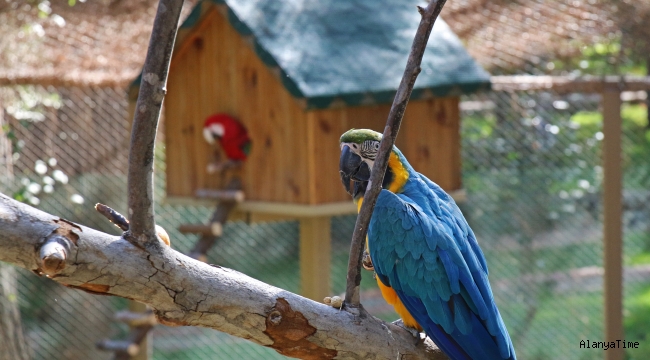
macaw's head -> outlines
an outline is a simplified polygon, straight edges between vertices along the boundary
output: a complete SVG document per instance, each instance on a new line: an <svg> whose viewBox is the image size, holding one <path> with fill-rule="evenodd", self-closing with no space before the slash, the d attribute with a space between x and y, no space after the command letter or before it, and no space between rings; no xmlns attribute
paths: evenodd
<svg viewBox="0 0 650 360"><path fill-rule="evenodd" d="M348 193L356 200L364 195L379 148L382 134L372 130L364 129L351 129L343 134L340 139L341 153L339 165L339 169L340 175L343 185ZM392 181L393 175L390 167L388 167L383 182L384 188Z"/></svg>
<svg viewBox="0 0 650 360"><path fill-rule="evenodd" d="M211 144L214 144L216 139L222 140L221 139L228 134L226 134L226 129L230 126L228 125L237 121L230 116L226 114L216 114L210 116L205 120L203 130L203 134L206 141Z"/></svg>

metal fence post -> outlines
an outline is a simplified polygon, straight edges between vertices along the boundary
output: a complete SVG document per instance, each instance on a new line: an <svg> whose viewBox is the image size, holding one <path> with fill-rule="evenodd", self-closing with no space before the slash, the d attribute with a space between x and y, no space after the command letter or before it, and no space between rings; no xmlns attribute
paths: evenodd
<svg viewBox="0 0 650 360"><path fill-rule="evenodd" d="M621 144L622 128L620 90L613 88L606 88L602 95L603 121L603 132L604 136L602 149L603 155L603 217L604 265L604 297L605 341L623 340L622 291L622 244L622 151ZM608 360L622 360L625 352L621 347L607 350L604 358Z"/></svg>

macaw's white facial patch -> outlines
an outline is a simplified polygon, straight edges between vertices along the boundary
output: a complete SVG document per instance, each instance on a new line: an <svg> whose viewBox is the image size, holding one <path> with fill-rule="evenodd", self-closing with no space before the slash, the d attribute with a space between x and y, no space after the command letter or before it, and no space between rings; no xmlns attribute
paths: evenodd
<svg viewBox="0 0 650 360"><path fill-rule="evenodd" d="M351 152L355 154L360 156L362 160L368 165L371 170L375 160L379 142L373 141L367 141L362 144L359 144L352 142L341 143L341 150L343 150L344 146L348 146L350 148ZM377 143L376 150L374 144L371 145L370 142ZM368 148L371 147L376 151L369 151Z"/></svg>
<svg viewBox="0 0 650 360"><path fill-rule="evenodd" d="M211 124L210 126L204 127L203 132L204 137L208 143L213 144L215 141L214 137L216 136L219 137L223 137L225 133L225 130L222 124Z"/></svg>
<svg viewBox="0 0 650 360"><path fill-rule="evenodd" d="M215 140L213 135L209 128L208 127L204 127L203 130L203 135L206 141L210 144L214 144Z"/></svg>
<svg viewBox="0 0 650 360"><path fill-rule="evenodd" d="M362 157L362 158L371 160L374 162L380 146L380 142L379 141L371 140L365 140L361 145L360 153Z"/></svg>

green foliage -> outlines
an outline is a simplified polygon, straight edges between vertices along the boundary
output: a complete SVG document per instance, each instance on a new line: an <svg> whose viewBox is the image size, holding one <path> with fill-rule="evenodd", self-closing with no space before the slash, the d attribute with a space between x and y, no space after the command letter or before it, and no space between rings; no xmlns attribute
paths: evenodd
<svg viewBox="0 0 650 360"><path fill-rule="evenodd" d="M490 267L490 277L498 302L513 339L520 359L590 359L603 357L603 349L579 349L580 340L603 341L603 293L591 279L578 280L574 288L569 290L571 283L558 286L564 274L574 269L602 266L601 198L603 121L597 97L578 94L564 96L519 92L515 94L497 93L490 97L496 107L472 113L463 118L463 184L468 193L468 201L461 207L478 237ZM645 104L626 104L622 106L624 184L627 196L637 194L644 197L650 187L650 137L647 130L647 109ZM650 232L640 215L640 225L626 227L624 243L625 267L650 264ZM650 341L650 309L644 301L626 301L626 340L631 341ZM642 284L631 278L625 281L626 296L635 296ZM632 359L650 358L650 352L640 349L628 351L627 356ZM626 212L626 224L633 215L638 216L643 209ZM613 49L599 47L594 49L594 56Z"/></svg>
<svg viewBox="0 0 650 360"><path fill-rule="evenodd" d="M581 111L576 113L571 116L571 120L573 122L581 127L600 127L602 123L602 113L595 111Z"/></svg>
<svg viewBox="0 0 650 360"><path fill-rule="evenodd" d="M551 62L553 64L549 68L557 72L571 71L575 74L608 75L619 74L646 75L646 65L638 54L634 54L631 49L624 49L621 45L621 35L612 38L602 39L594 43L587 44L573 43L572 47L581 49L580 55L569 59L557 59Z"/></svg>
<svg viewBox="0 0 650 360"><path fill-rule="evenodd" d="M484 116L480 116L484 114L470 114L470 115L463 117L464 128L463 139L467 141L475 141L487 139L492 135L496 125L496 117L492 114L487 114Z"/></svg>
<svg viewBox="0 0 650 360"><path fill-rule="evenodd" d="M631 257L630 262L629 260L630 265L641 265L650 264L650 252L643 252L635 254Z"/></svg>
<svg viewBox="0 0 650 360"><path fill-rule="evenodd" d="M29 126L29 122L36 122L45 120L45 115L48 109L57 109L61 107L62 101L58 92L44 90L33 86L19 86L9 89L5 88L0 95L0 99L4 101L6 105L6 111L25 126Z"/></svg>
<svg viewBox="0 0 650 360"><path fill-rule="evenodd" d="M628 341L639 341L639 349L626 349L625 355L626 359L633 360L650 359L650 327L647 325L650 324L650 285L636 288L635 291L626 294L625 301L626 308L624 322L625 339Z"/></svg>

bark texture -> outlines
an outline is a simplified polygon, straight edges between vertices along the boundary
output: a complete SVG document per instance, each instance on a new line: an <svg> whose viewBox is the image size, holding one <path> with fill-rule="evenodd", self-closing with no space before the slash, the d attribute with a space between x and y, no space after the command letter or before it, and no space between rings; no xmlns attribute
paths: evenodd
<svg viewBox="0 0 650 360"><path fill-rule="evenodd" d="M335 309L261 282L233 270L200 262L164 246L151 247L146 251L119 237L113 236L70 222L40 211L0 194L0 260L43 274L43 258L49 254L40 248L55 236L59 244L65 237L68 250L64 263L56 265L46 276L63 285L96 294L118 296L142 302L152 306L159 322L172 326L202 326L225 332L272 348L285 355L306 359L448 359L428 340L418 342L404 329L377 319L365 313L362 308L349 311ZM158 247L158 252L150 251Z"/></svg>
<svg viewBox="0 0 650 360"><path fill-rule="evenodd" d="M380 145L367 187L352 236L347 276L345 304L351 307L359 307L360 299L360 288L362 259L365 246L369 223L379 194L382 188L383 179L388 163L389 156L394 144L409 100L417 77L421 70L420 66L427 43L434 24L447 0L431 0L426 8L417 7L422 18L415 35L405 70L391 107Z"/></svg>
<svg viewBox="0 0 650 360"><path fill-rule="evenodd" d="M142 78L132 126L128 174L128 200L131 240L143 247L154 242L156 238L153 206L153 171L155 139L162 104L166 91L166 82L181 10L184 0L160 0L158 6L148 49L142 73Z"/></svg>

